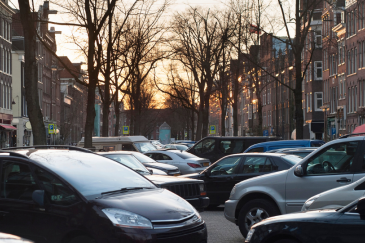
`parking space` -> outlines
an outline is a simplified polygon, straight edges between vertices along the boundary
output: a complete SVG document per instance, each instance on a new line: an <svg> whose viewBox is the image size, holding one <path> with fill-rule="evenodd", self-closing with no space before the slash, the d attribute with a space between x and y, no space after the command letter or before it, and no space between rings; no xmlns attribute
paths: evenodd
<svg viewBox="0 0 365 243"><path fill-rule="evenodd" d="M243 243L244 239L236 225L226 220L224 216L224 207L222 206L216 209L212 210L208 210L200 214L205 221L207 226L208 232L208 243Z"/></svg>

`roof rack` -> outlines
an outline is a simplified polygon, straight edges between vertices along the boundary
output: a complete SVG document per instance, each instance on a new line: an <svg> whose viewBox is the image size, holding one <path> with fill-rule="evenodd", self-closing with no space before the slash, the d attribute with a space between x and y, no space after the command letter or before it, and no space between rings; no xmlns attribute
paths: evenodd
<svg viewBox="0 0 365 243"><path fill-rule="evenodd" d="M3 151L3 149L0 150L0 156L2 153L6 153L10 155L11 156L19 157L24 158L28 158L26 159L30 158L25 155L19 153L8 151Z"/></svg>
<svg viewBox="0 0 365 243"><path fill-rule="evenodd" d="M339 138L339 139L346 138L354 136L365 136L365 133L353 133L351 134L347 134L340 137Z"/></svg>
<svg viewBox="0 0 365 243"><path fill-rule="evenodd" d="M14 147L4 148L0 149L4 151L4 152L8 152L5 150L13 150L30 149L65 149L77 151L89 153L93 153L94 152L88 149L74 146L62 145L36 145L34 146Z"/></svg>

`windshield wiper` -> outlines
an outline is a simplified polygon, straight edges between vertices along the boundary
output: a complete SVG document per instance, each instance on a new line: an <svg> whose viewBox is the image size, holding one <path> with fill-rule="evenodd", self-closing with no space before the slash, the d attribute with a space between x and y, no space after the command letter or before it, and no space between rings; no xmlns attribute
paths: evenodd
<svg viewBox="0 0 365 243"><path fill-rule="evenodd" d="M102 192L101 195L110 194L118 193L123 192L129 191L132 190L150 189L154 189L151 187L127 187L125 188L121 188L120 190L116 190L112 191Z"/></svg>

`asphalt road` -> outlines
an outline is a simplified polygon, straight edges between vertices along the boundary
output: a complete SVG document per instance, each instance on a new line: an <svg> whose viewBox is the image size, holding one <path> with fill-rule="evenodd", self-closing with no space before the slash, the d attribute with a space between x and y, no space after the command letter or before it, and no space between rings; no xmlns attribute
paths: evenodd
<svg viewBox="0 0 365 243"><path fill-rule="evenodd" d="M244 243L244 238L241 234L237 226L229 221L224 217L224 207L222 206L216 209L212 210L207 210L201 213L200 213L203 219L206 223L208 231L208 243Z"/></svg>

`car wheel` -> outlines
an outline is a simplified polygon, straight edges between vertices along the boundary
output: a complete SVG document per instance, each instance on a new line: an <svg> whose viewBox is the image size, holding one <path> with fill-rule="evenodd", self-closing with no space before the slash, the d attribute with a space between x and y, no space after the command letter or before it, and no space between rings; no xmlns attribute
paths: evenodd
<svg viewBox="0 0 365 243"><path fill-rule="evenodd" d="M263 199L256 199L248 202L244 205L240 211L238 219L238 225L242 235L246 237L248 232L252 225L259 222L264 219L280 214L279 210L277 208L274 204L267 200Z"/></svg>
<svg viewBox="0 0 365 243"><path fill-rule="evenodd" d="M84 236L86 235L82 236L78 236L70 240L69 243L95 243L95 240L88 236Z"/></svg>

